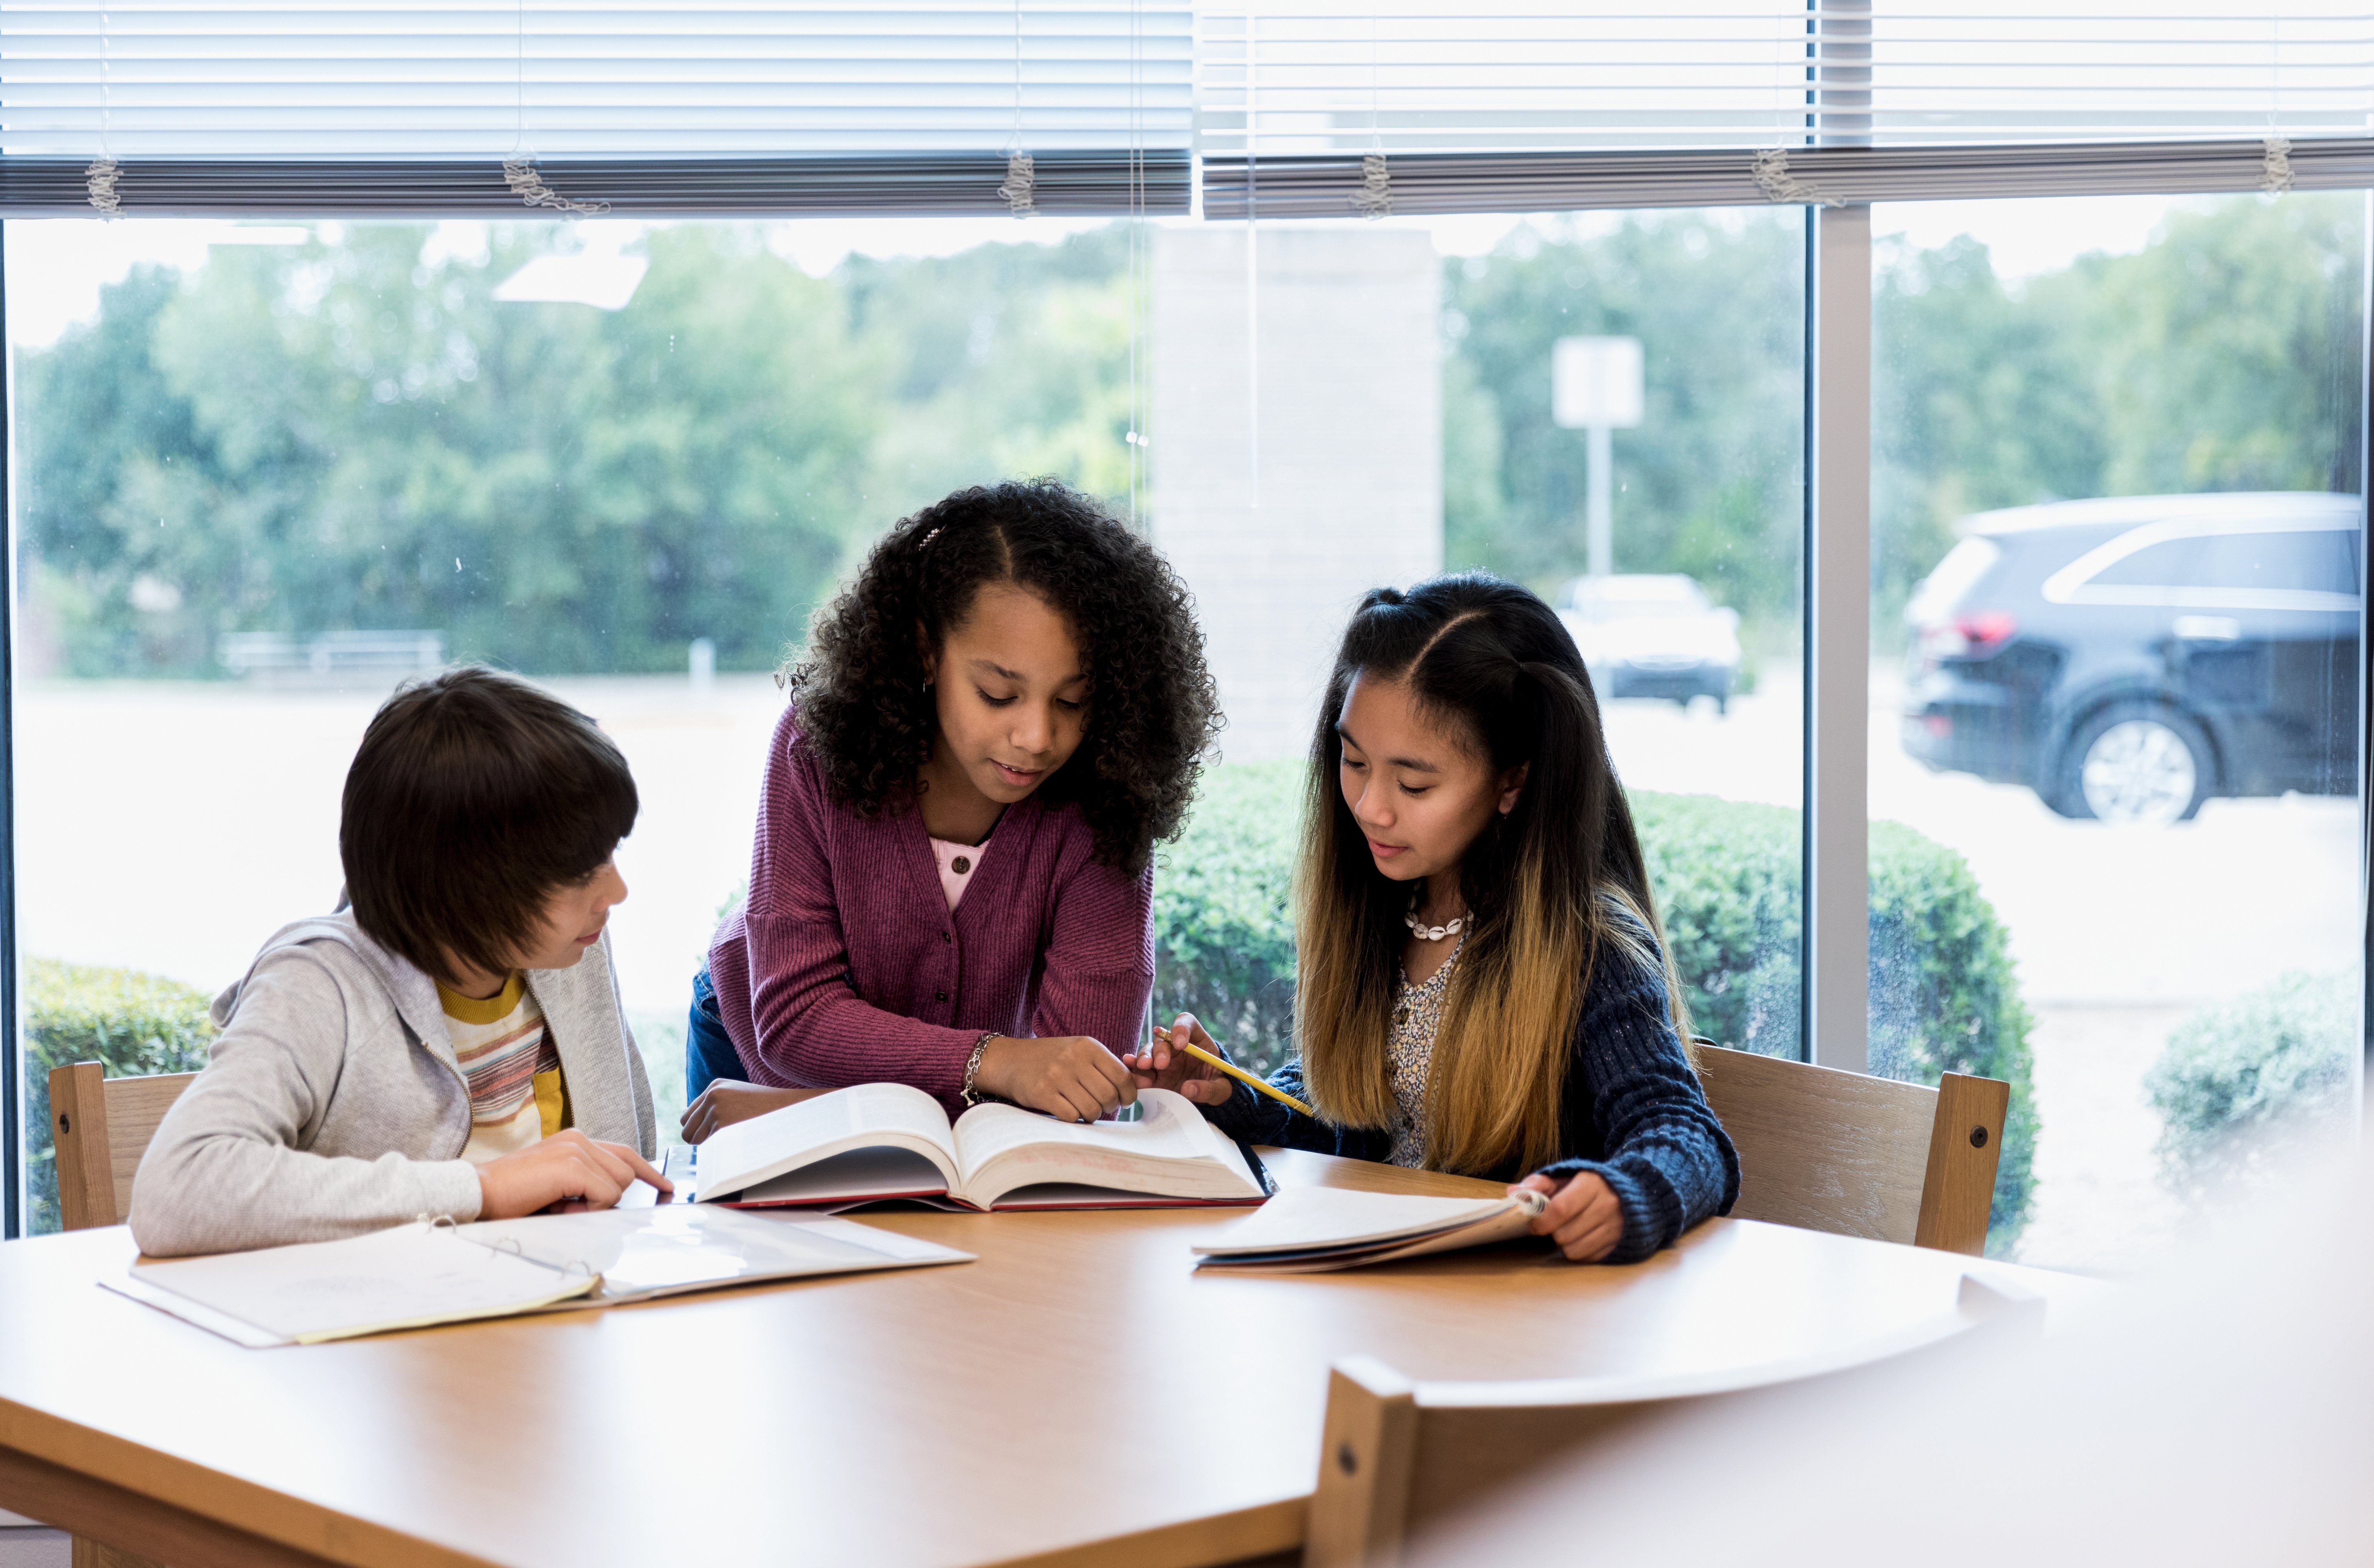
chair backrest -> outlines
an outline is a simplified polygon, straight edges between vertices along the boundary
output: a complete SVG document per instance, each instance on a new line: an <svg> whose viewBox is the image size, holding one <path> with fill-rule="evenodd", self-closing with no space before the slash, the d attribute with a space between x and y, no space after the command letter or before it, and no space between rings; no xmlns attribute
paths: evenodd
<svg viewBox="0 0 2374 1568"><path fill-rule="evenodd" d="M1957 1313L1923 1340L1892 1341L1872 1359L1842 1367L1834 1359L1745 1369L1728 1379L1583 1378L1483 1384L1417 1385L1372 1357L1351 1356L1334 1363L1322 1430L1318 1480L1306 1515L1303 1568L1394 1568L1411 1531L1540 1464L1619 1432L1629 1423L1692 1405L1745 1398L1818 1377L1853 1378L1975 1342L1973 1332L2032 1336L2042 1331L2046 1302L2020 1286L1964 1276Z"/></svg>
<svg viewBox="0 0 2374 1568"><path fill-rule="evenodd" d="M2010 1089L2001 1081L1947 1073L1935 1089L1700 1044L1697 1056L1707 1102L1730 1135L1740 1157L1743 1185L1733 1215L1976 1255L1983 1251Z"/></svg>
<svg viewBox="0 0 2374 1568"><path fill-rule="evenodd" d="M55 1164L63 1228L69 1231L120 1223L128 1217L133 1178L160 1120L197 1074L188 1073L107 1079L100 1062L85 1061L52 1070L49 1082Z"/></svg>

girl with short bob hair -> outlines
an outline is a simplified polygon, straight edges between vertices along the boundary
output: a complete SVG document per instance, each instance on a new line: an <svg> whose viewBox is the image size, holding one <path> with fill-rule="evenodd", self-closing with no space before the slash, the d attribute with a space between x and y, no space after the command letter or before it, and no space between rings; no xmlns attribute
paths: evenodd
<svg viewBox="0 0 2374 1568"><path fill-rule="evenodd" d="M688 1139L830 1087L886 1080L932 1092L953 1114L988 1094L1069 1118L1092 1119L1134 1098L1135 1084L1119 1059L1142 1031L1152 984L1152 847L1179 829L1218 719L1190 596L1161 555L1087 497L1047 479L960 491L891 527L842 595L817 614L769 757L748 897L719 930L697 988L688 1042Z"/></svg>
<svg viewBox="0 0 2374 1568"><path fill-rule="evenodd" d="M1689 1031L1628 802L1605 747L1595 696L1580 654L1556 614L1528 591L1479 573L1369 592L1346 632L1315 732L1297 891L1299 1059L1274 1075L1276 1084L1315 1106L1315 1120L1231 1083L1171 1047L1188 1040L1214 1048L1201 1024L1185 1014L1130 1060L1141 1083L1181 1087L1226 1129L1248 1140L1515 1181L1551 1197L1535 1227L1578 1261L1644 1258L1736 1198L1737 1157L1700 1092L1685 1048Z"/></svg>
<svg viewBox="0 0 2374 1568"><path fill-rule="evenodd" d="M465 1221L521 1217L563 1201L606 1208L640 1178L662 1189L652 1091L619 1000L605 922L628 891L612 857L638 818L639 794L623 755L592 719L516 676L464 665L400 688L371 719L345 779L338 840L347 895L336 912L284 926L214 1005L210 1061L162 1118L135 1175L128 1223L145 1253L169 1257L333 1239L428 1216Z"/></svg>

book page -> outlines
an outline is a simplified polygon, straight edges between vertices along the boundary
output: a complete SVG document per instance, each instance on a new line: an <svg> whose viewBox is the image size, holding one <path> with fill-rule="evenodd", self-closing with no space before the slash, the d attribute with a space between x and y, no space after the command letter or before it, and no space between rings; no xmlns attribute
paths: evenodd
<svg viewBox="0 0 2374 1568"><path fill-rule="evenodd" d="M967 1255L854 1223L749 1214L716 1206L669 1206L633 1211L614 1210L472 1223L454 1232L459 1238L560 1270L600 1275L602 1299L617 1300L763 1280L878 1270L913 1263L963 1260Z"/></svg>
<svg viewBox="0 0 2374 1568"><path fill-rule="evenodd" d="M175 1297L261 1331L254 1343L311 1342L399 1328L508 1315L591 1292L594 1275L462 1242L456 1227L414 1223L357 1237L201 1258L135 1262L129 1277L147 1288L141 1297L171 1312ZM191 1314L202 1326L222 1331L218 1326Z"/></svg>
<svg viewBox="0 0 2374 1568"><path fill-rule="evenodd" d="M1140 1092L1141 1120L1134 1122L1068 1123L1008 1106L978 1106L960 1118L957 1135L961 1180L957 1195L981 1207L993 1206L1008 1190L1046 1183L1069 1183L1190 1199L1261 1198L1262 1190L1234 1146L1209 1126L1194 1104L1171 1092L1156 1089Z"/></svg>
<svg viewBox="0 0 2374 1568"><path fill-rule="evenodd" d="M699 1146L698 1198L705 1201L725 1198L746 1188L852 1149L880 1146L909 1149L933 1161L952 1185L958 1171L955 1142L946 1114L931 1094L903 1084L876 1083L846 1088L718 1129Z"/></svg>
<svg viewBox="0 0 2374 1568"><path fill-rule="evenodd" d="M947 1187L946 1176L932 1161L907 1149L877 1148L853 1149L745 1188L723 1200L739 1206L787 1206L835 1204L895 1198L925 1198L944 1193Z"/></svg>
<svg viewBox="0 0 2374 1568"><path fill-rule="evenodd" d="M1138 1122L1064 1122L1046 1115L1005 1105L978 1105L958 1118L955 1139L960 1177L967 1178L1002 1155L1029 1145L1057 1145L1067 1148L1105 1150L1140 1159L1190 1160L1213 1157L1209 1127L1192 1103L1168 1091L1152 1089L1141 1091L1138 1100L1144 1114Z"/></svg>

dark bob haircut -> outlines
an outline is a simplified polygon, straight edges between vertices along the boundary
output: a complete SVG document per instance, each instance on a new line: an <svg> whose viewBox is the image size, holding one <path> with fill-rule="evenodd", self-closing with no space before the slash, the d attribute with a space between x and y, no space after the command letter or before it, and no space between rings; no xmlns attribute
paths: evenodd
<svg viewBox="0 0 2374 1568"><path fill-rule="evenodd" d="M1136 876L1149 862L1154 843L1175 836L1192 800L1204 753L1218 729L1216 698L1190 593L1162 556L1090 498L1052 479L961 490L892 526L876 544L853 582L815 617L805 655L787 672L803 734L836 802L868 816L911 803L917 772L928 759L938 730L917 631L935 649L965 620L981 587L1008 582L1037 593L1068 622L1080 644L1089 683L1087 730L1078 752L1038 791L1051 805L1075 802L1094 838L1096 859Z"/></svg>
<svg viewBox="0 0 2374 1568"><path fill-rule="evenodd" d="M339 844L348 895L358 925L375 941L435 977L450 981L452 960L498 975L516 966L553 891L582 881L606 862L639 814L638 793L624 757L591 719L521 679L482 667L466 665L401 688L382 705L366 731L343 788Z"/></svg>

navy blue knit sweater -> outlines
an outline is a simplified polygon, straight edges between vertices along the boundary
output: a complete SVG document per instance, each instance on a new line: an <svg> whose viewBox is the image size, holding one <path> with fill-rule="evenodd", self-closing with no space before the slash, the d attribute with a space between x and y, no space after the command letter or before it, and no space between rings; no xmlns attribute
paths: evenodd
<svg viewBox="0 0 2374 1568"><path fill-rule="evenodd" d="M1663 975L1657 967L1645 969L1603 943L1573 1038L1560 1117L1559 1158L1540 1170L1560 1179L1589 1170L1604 1179L1619 1201L1625 1229L1608 1262L1630 1262L1648 1257L1710 1215L1728 1212L1738 1194L1739 1166L1733 1146L1705 1101L1672 1022ZM1292 1110L1239 1083L1232 1100L1205 1112L1226 1133L1250 1141L1381 1162L1392 1147L1390 1130L1335 1127ZM1273 1084L1299 1098L1307 1098L1299 1059L1271 1075ZM1514 1182L1524 1173L1513 1163L1490 1178Z"/></svg>

